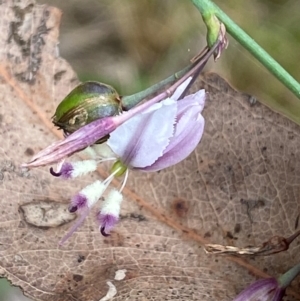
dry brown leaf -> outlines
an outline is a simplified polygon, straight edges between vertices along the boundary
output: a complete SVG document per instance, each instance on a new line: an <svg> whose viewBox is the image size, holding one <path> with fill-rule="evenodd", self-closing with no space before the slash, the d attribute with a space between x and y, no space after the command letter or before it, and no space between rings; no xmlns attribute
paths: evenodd
<svg viewBox="0 0 300 301"><path fill-rule="evenodd" d="M258 277L280 274L299 261L300 257L296 242L288 251L270 257L258 258L253 261L230 257L217 258L206 254L200 245L208 242L241 246L258 244L275 235L287 236L294 232L295 222L299 213L299 127L258 103L253 106L249 105L249 96L238 93L215 74L205 75L195 88L205 87L209 92L205 110L206 126L204 137L196 152L183 162L159 173L145 173L131 172L121 213L121 220L110 238L102 238L92 215L79 230L59 249L58 242L71 225L70 216L63 221L49 224L38 214L30 215L30 223L24 214L24 206L32 206L37 210L55 202L61 211L77 191L99 175L94 174L79 181L64 181L51 177L47 168L40 168L26 173L18 169L21 163L28 160L32 155L57 139L50 119L58 103L77 82L76 76L68 64L58 54L58 27L61 14L57 9L44 6L38 6L29 1L6 1L0 5L2 20L0 42L1 52L0 75L1 80L0 125L1 136L0 187L2 206L0 228L0 275L6 277L36 301L98 301L108 293L108 282L116 287L115 300L230 300L247 285ZM289 300L300 300L297 290L299 283L298 279L294 284L294 290L289 291ZM116 272L125 274L125 279L114 280ZM104 168L98 171L102 177L107 174Z"/></svg>

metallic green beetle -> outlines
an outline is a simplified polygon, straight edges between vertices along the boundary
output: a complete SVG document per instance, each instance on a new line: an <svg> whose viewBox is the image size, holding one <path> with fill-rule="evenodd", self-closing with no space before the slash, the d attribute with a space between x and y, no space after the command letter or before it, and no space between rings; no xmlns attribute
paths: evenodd
<svg viewBox="0 0 300 301"><path fill-rule="evenodd" d="M61 129L63 130L66 136L74 132L83 126L91 122L104 117L114 116L122 112L121 98L113 87L102 83L89 81L91 82L86 82L79 85L70 92L62 101L58 106L54 115L52 118L52 122ZM107 140L109 136L107 136L96 142L101 143Z"/></svg>

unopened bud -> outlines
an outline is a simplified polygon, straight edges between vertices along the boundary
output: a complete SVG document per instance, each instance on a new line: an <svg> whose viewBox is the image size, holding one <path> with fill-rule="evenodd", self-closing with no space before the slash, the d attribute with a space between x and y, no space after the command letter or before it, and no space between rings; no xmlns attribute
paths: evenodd
<svg viewBox="0 0 300 301"><path fill-rule="evenodd" d="M88 124L98 119L106 117L118 115L122 110L120 97L114 88L105 84L97 82L86 82L79 85L70 92L62 101L58 106L54 115L52 118L52 122L57 126L64 131L65 135L68 135L74 132L83 126ZM96 142L99 143L106 141L108 137L107 136L100 140Z"/></svg>

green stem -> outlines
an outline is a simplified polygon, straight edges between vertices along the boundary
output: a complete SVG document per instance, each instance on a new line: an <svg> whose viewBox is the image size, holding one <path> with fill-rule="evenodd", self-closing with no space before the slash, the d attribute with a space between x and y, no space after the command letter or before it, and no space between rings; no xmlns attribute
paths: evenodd
<svg viewBox="0 0 300 301"><path fill-rule="evenodd" d="M150 107L150 106L171 96L180 85L191 76L197 75L197 71L200 69L202 70L205 65L216 49L220 45L218 40L213 47L207 50L205 54L195 63L191 69L187 72L178 80L174 84L164 91L151 99L134 108L123 114L116 116L114 116L115 122L118 126L132 117Z"/></svg>
<svg viewBox="0 0 300 301"><path fill-rule="evenodd" d="M235 39L245 48L266 68L281 82L292 92L300 99L300 84L279 64L262 48L247 34L228 16L216 5L212 1L208 0L192 0L193 3L201 13L203 20L207 19L207 16L214 14L225 26L228 33Z"/></svg>
<svg viewBox="0 0 300 301"><path fill-rule="evenodd" d="M291 283L296 277L300 272L300 263L299 263L293 267L284 274L279 277L278 279L279 285L281 288L285 288L291 284Z"/></svg>
<svg viewBox="0 0 300 301"><path fill-rule="evenodd" d="M147 89L132 95L122 97L122 106L125 111L126 111L130 109L139 103L147 97L153 94L159 90L166 85L174 82L180 78L190 70L193 68L194 64L192 64L179 71L162 81L148 88Z"/></svg>

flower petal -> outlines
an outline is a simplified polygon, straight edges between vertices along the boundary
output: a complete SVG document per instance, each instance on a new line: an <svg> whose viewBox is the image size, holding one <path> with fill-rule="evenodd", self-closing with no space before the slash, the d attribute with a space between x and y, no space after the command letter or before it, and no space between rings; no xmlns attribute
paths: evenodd
<svg viewBox="0 0 300 301"><path fill-rule="evenodd" d="M178 102L177 120L179 121L179 120L184 113L192 106L198 106L197 108L197 112L201 113L204 108L205 102L205 91L206 90L202 89L193 94L191 94L187 96L183 99L179 101Z"/></svg>
<svg viewBox="0 0 300 301"><path fill-rule="evenodd" d="M162 106L155 111L152 111L145 114L140 114L133 117L122 125L118 127L115 131L111 133L110 137L107 143L111 148L121 159L125 165L140 168L153 164L163 153L164 149L168 146L170 139L173 135L177 109L177 102L170 99L162 102Z"/></svg>
<svg viewBox="0 0 300 301"><path fill-rule="evenodd" d="M205 92L202 90L192 95L186 97L178 102L179 110L178 121L175 128L175 132L168 146L164 151L162 156L150 166L143 168L144 171L155 171L163 169L178 163L190 155L197 146L200 141L203 134L205 121L201 113L203 109L205 100Z"/></svg>
<svg viewBox="0 0 300 301"><path fill-rule="evenodd" d="M115 129L117 125L116 120L117 120L117 116L115 117L109 117L100 119L90 123L84 126L75 132L71 134L64 139L56 142L52 144L34 156L30 162L22 165L22 167L36 167L45 165L57 162L68 156L85 148L93 144L98 140L111 132Z"/></svg>
<svg viewBox="0 0 300 301"><path fill-rule="evenodd" d="M271 300L278 301L282 299L275 299L274 296L276 295L280 297L281 296L282 298L282 294L283 290L279 288L277 280L273 278L268 278L266 279L261 279L253 283L249 286L236 297L233 301L266 301ZM277 290L282 292L277 292Z"/></svg>
<svg viewBox="0 0 300 301"><path fill-rule="evenodd" d="M178 163L183 160L193 152L199 143L201 139L203 133L205 121L202 115L200 115L197 122L190 122L180 134L172 139L168 148L160 158L150 166L144 168L141 170L148 171L157 171L169 167Z"/></svg>
<svg viewBox="0 0 300 301"><path fill-rule="evenodd" d="M176 100L180 99L179 98L182 94L192 79L192 77L190 77L184 81L175 91L171 97L171 99Z"/></svg>

